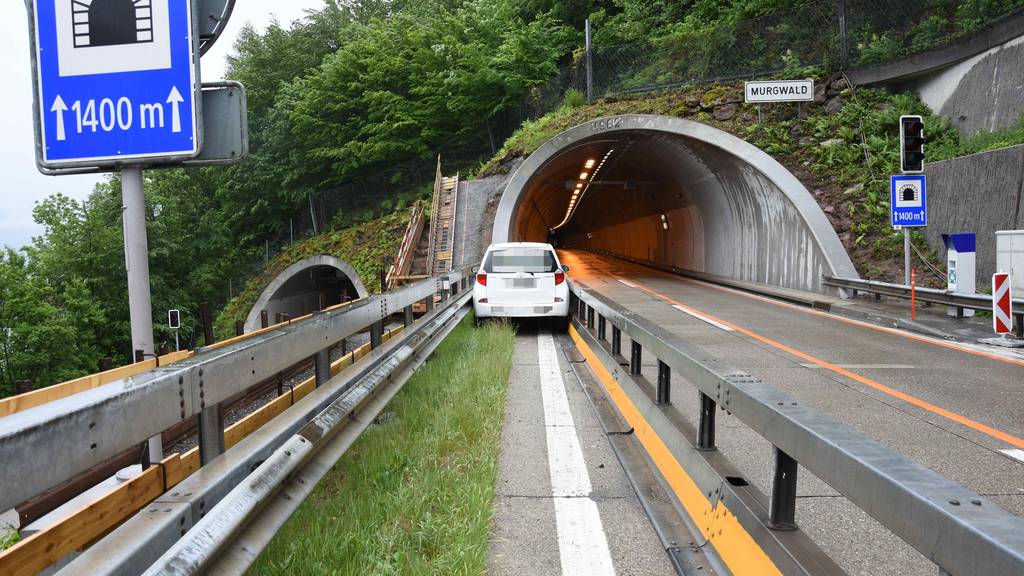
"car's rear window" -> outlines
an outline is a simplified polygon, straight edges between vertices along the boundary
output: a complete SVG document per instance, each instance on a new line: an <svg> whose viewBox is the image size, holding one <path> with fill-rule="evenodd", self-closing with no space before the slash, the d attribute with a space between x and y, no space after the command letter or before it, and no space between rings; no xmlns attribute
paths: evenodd
<svg viewBox="0 0 1024 576"><path fill-rule="evenodd" d="M558 269L554 253L549 250L537 248L509 248L493 250L486 255L483 265L484 271L488 273L504 273L527 272L537 273L554 272Z"/></svg>

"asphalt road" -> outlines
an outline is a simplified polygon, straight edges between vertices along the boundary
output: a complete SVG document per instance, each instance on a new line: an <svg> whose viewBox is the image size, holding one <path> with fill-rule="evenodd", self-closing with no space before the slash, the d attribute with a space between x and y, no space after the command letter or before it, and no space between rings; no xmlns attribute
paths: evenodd
<svg viewBox="0 0 1024 576"><path fill-rule="evenodd" d="M1024 516L1024 463L1012 454L1024 458L1024 359L878 327L680 277L611 258L583 252L560 251L561 260L572 268L569 277L662 326L722 360L752 374L864 434L984 496L1016 514ZM800 526L851 575L935 575L937 567L805 470L800 470L797 517ZM770 492L771 446L755 433L723 413L719 415L718 446L763 492ZM673 378L673 405L692 422L697 422L697 391L687 383ZM644 356L644 374L655 380L655 358Z"/></svg>
<svg viewBox="0 0 1024 576"><path fill-rule="evenodd" d="M495 513L486 572L491 575L557 574L599 576L611 574L645 576L674 574L671 565L585 394L562 349L567 337L553 334L542 325L526 323L519 326L508 392L497 483L493 506Z"/></svg>

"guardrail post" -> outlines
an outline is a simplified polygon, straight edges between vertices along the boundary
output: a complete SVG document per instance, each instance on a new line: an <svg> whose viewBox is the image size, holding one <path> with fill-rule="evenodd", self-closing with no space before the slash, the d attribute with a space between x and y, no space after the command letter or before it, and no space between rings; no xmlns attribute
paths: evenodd
<svg viewBox="0 0 1024 576"><path fill-rule="evenodd" d="M1019 314L1015 316L1016 330L1016 337L1019 338L1024 339L1024 314Z"/></svg>
<svg viewBox="0 0 1024 576"><path fill-rule="evenodd" d="M431 294L424 299L426 313L432 312L434 305L434 296L435 295Z"/></svg>
<svg viewBox="0 0 1024 576"><path fill-rule="evenodd" d="M244 335L244 321L238 320L235 323L235 335L238 336Z"/></svg>
<svg viewBox="0 0 1024 576"><path fill-rule="evenodd" d="M772 447L775 459L770 507L769 528L776 530L789 531L796 529L795 514L796 489L797 485L797 463L792 457L776 447Z"/></svg>
<svg viewBox="0 0 1024 576"><path fill-rule="evenodd" d="M611 347L613 355L621 355L621 330L617 327L613 325L612 330L612 340Z"/></svg>
<svg viewBox="0 0 1024 576"><path fill-rule="evenodd" d="M606 340L606 320L604 316L599 314L598 317L598 339L602 341Z"/></svg>
<svg viewBox="0 0 1024 576"><path fill-rule="evenodd" d="M715 441L715 419L717 405L713 399L702 392L698 392L700 399L700 411L698 428L697 449L703 451L711 451L716 450Z"/></svg>
<svg viewBox="0 0 1024 576"><path fill-rule="evenodd" d="M413 307L411 304L404 308L403 322L406 327L410 326L414 322Z"/></svg>
<svg viewBox="0 0 1024 576"><path fill-rule="evenodd" d="M658 359L658 372L656 398L656 404L663 405L670 404L671 380L671 368L666 364Z"/></svg>
<svg viewBox="0 0 1024 576"><path fill-rule="evenodd" d="M630 374L635 376L641 374L642 348L638 342L632 340L631 345Z"/></svg>
<svg viewBox="0 0 1024 576"><path fill-rule="evenodd" d="M269 319L267 310L261 310L260 316L260 320L261 328L267 328L269 325Z"/></svg>
<svg viewBox="0 0 1024 576"><path fill-rule="evenodd" d="M330 348L325 348L314 354L314 360L315 386L319 387L327 383L331 379L330 354Z"/></svg>
<svg viewBox="0 0 1024 576"><path fill-rule="evenodd" d="M199 417L198 436L201 466L205 466L224 451L224 433L222 416L218 405L204 407L201 411ZM200 398L203 395L201 382Z"/></svg>
<svg viewBox="0 0 1024 576"><path fill-rule="evenodd" d="M371 337L371 349L376 349L382 344L383 338L383 320L379 320L371 325L370 335Z"/></svg>
<svg viewBox="0 0 1024 576"><path fill-rule="evenodd" d="M594 327L594 322L595 310L592 306L588 306L587 311L587 327L592 330Z"/></svg>

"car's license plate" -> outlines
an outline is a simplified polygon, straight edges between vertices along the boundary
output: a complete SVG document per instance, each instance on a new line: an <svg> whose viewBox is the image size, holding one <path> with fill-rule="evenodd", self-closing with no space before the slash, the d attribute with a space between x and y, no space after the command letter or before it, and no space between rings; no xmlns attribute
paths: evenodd
<svg viewBox="0 0 1024 576"><path fill-rule="evenodd" d="M534 278L530 278L521 279L517 278L507 280L507 287L517 289L531 289L536 287L536 282Z"/></svg>

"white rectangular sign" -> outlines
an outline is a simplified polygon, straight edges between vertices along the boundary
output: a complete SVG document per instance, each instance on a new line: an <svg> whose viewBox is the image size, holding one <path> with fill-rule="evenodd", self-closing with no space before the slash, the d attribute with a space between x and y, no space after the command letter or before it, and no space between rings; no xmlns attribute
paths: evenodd
<svg viewBox="0 0 1024 576"><path fill-rule="evenodd" d="M758 81L744 82L745 102L750 103L775 102L789 102L812 101L814 97L814 90L813 79L800 80Z"/></svg>

